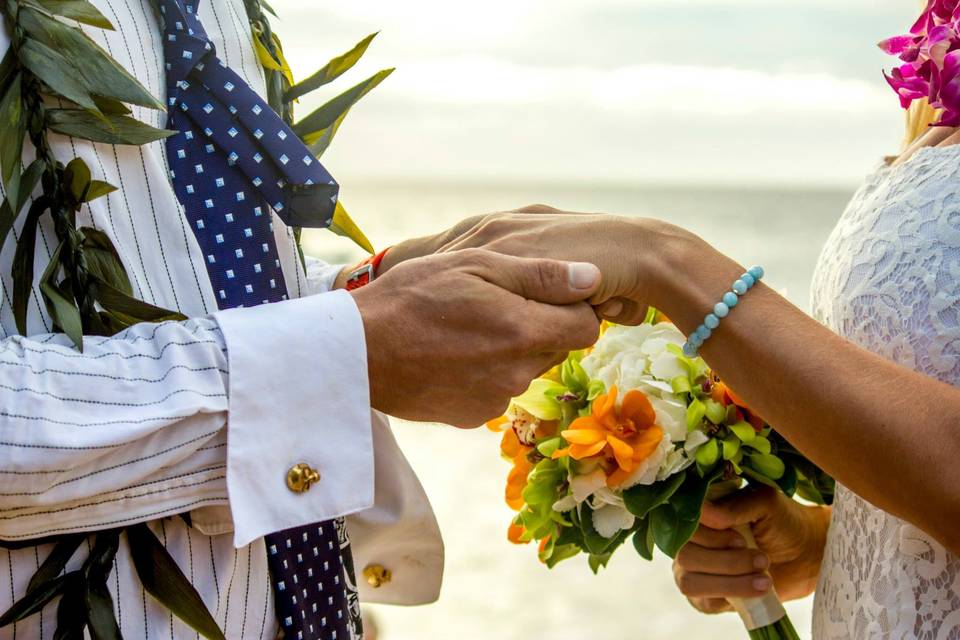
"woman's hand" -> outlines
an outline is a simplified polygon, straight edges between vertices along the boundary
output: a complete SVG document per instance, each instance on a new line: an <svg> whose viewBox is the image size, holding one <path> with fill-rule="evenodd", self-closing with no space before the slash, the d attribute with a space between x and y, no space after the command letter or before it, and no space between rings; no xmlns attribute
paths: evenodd
<svg viewBox="0 0 960 640"><path fill-rule="evenodd" d="M829 525L830 507L806 507L770 488L747 489L715 503L705 503L700 526L690 542L679 553L674 563L674 575L679 588L695 608L708 614L731 610L728 597L748 598L761 596L773 586L783 601L805 597L815 589ZM732 528L744 525L749 526L760 549L748 549L746 540Z"/></svg>

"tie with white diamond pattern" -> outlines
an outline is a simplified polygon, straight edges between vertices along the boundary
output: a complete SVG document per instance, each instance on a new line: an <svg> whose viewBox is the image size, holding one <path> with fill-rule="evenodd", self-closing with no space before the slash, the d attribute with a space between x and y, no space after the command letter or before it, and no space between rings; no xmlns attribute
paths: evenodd
<svg viewBox="0 0 960 640"><path fill-rule="evenodd" d="M207 269L220 309L274 302L288 298L274 237L271 208L291 226L330 226L338 188L332 178L278 115L234 72L221 63L196 14L197 0L157 0L164 24L164 49L167 74L169 128L179 132L165 140L172 183L206 259ZM350 544L342 518L267 535L266 544L277 615L284 638L299 640L349 640L363 637Z"/></svg>

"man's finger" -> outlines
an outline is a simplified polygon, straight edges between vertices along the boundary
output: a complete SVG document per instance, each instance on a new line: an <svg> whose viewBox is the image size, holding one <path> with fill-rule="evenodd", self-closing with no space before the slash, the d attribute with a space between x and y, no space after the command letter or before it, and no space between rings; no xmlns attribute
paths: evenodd
<svg viewBox="0 0 960 640"><path fill-rule="evenodd" d="M648 306L627 298L617 297L609 300L603 303L597 307L597 315L602 319L607 320L616 324L630 326L636 326L643 323L646 318Z"/></svg>
<svg viewBox="0 0 960 640"><path fill-rule="evenodd" d="M600 286L601 272L594 264L544 259L520 258L482 250L466 250L460 253L471 266L476 274L491 283L527 299L547 304L562 305L583 301L590 297Z"/></svg>

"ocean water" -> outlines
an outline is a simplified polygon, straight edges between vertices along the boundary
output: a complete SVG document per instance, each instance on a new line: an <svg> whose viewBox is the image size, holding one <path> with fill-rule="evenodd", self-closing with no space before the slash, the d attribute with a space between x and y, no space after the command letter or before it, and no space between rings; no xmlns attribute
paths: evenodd
<svg viewBox="0 0 960 640"><path fill-rule="evenodd" d="M681 638L741 639L747 637L736 615L704 616L692 610L674 586L669 560L661 556L648 564L626 547L615 555L608 568L594 577L583 558L570 559L550 572L536 561L535 548L512 546L504 537L511 513L501 498L508 466L498 457L498 436L484 429L461 431L442 425L395 423L397 437L429 494L445 537L447 563L443 591L437 604L413 608L371 606L382 640L458 639L462 640L674 640ZM661 218L689 228L744 264L764 264L768 282L805 310L809 304L809 282L821 247L853 190L767 190L547 185L388 183L349 184L343 191L343 202L378 247L447 227L467 215L544 203L570 210L595 211ZM313 232L307 239L308 251L331 261L350 261L360 256L345 240ZM788 604L788 609L801 635L809 638L811 599Z"/></svg>

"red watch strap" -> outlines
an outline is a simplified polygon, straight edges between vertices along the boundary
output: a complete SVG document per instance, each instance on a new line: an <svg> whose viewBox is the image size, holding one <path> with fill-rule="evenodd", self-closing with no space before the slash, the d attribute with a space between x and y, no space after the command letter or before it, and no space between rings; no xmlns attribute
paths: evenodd
<svg viewBox="0 0 960 640"><path fill-rule="evenodd" d="M346 290L351 291L359 288L368 284L375 278L380 265L390 248L388 248L358 264L352 271L346 282Z"/></svg>

